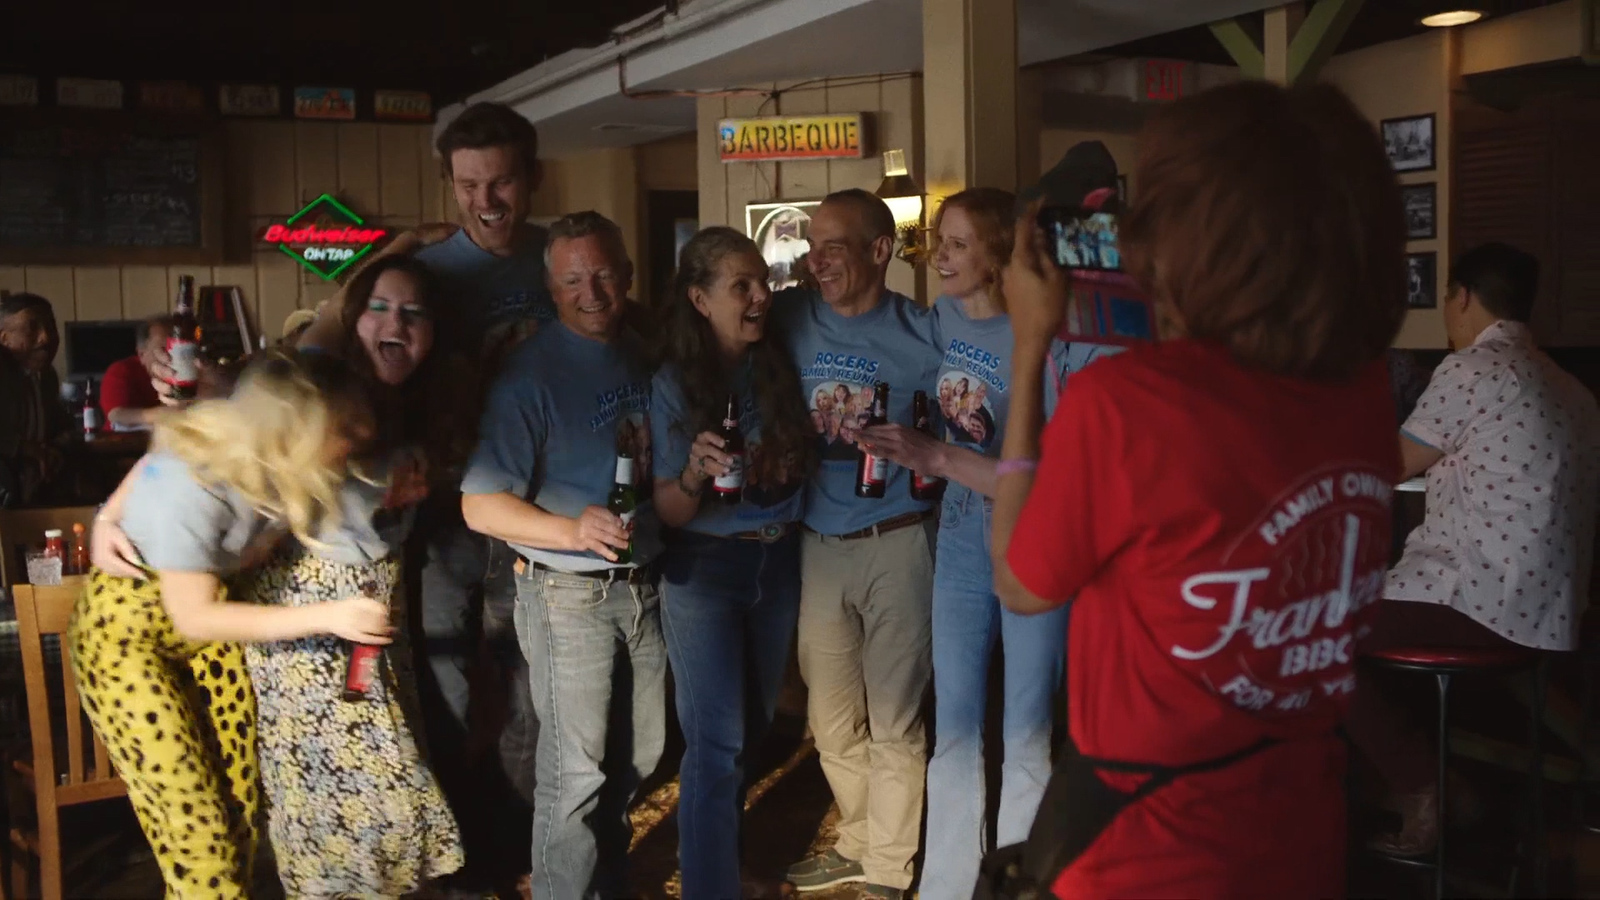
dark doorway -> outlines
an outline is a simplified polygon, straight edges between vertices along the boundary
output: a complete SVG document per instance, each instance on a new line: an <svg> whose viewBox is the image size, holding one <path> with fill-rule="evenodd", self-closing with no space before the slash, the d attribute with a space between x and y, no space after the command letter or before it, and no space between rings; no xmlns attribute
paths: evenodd
<svg viewBox="0 0 1600 900"><path fill-rule="evenodd" d="M680 249L699 228L698 195L697 191L667 190L646 191L646 242L648 263L647 276L642 297L653 309L658 307L670 289Z"/></svg>

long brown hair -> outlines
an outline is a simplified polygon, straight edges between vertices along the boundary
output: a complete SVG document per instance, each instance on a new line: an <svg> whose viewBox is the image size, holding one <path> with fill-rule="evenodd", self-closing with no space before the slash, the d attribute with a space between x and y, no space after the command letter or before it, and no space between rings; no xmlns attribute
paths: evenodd
<svg viewBox="0 0 1600 900"><path fill-rule="evenodd" d="M760 254L755 242L735 229L714 225L699 231L683 248L673 286L661 312L661 354L664 361L677 366L688 409L687 421L681 424L691 439L702 431L714 429L722 419L730 377L721 360L714 331L708 319L692 304L691 289L710 290L718 277L723 261L742 253ZM762 465L776 468L759 474L764 482L786 467L789 480L807 476L817 464L815 442L797 369L769 317L765 335L749 348L752 370L752 386L762 423Z"/></svg>
<svg viewBox="0 0 1600 900"><path fill-rule="evenodd" d="M391 448L402 445L420 446L427 455L431 474L441 475L464 463L476 441L478 392L471 368L463 360L452 359L441 344L443 306L436 278L419 261L407 256L391 256L377 260L357 273L346 286L341 314L345 351L352 369L368 384L376 405L380 446ZM390 271L403 272L415 282L418 298L434 322L435 344L402 385L386 385L377 378L373 365L357 334L357 323L367 307L380 275Z"/></svg>
<svg viewBox="0 0 1600 900"><path fill-rule="evenodd" d="M988 294L998 309L1004 312L1007 308L1000 277L1011 256L1014 245L1016 196L1010 192L996 188L979 187L966 189L944 199L934 217L932 234L937 241L946 210L957 207L967 214L976 233L979 242L993 264L988 283Z"/></svg>
<svg viewBox="0 0 1600 900"><path fill-rule="evenodd" d="M1405 226L1398 182L1374 127L1338 89L1324 84L1290 90L1262 82L1245 82L1206 91L1160 109L1145 126L1136 173L1139 196L1122 224L1121 239L1128 270L1180 314L1189 336L1225 345L1237 361L1279 374L1316 379L1341 379L1385 354L1405 313Z"/></svg>

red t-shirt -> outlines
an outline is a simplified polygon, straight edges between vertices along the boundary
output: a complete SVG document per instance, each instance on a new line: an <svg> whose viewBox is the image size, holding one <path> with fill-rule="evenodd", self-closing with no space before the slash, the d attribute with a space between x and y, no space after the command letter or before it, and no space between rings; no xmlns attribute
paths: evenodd
<svg viewBox="0 0 1600 900"><path fill-rule="evenodd" d="M1009 547L1008 561L1021 583L1037 596L1063 603L1076 595L1067 654L1070 735L1087 756L1179 766L1227 755L1270 735L1285 741L1223 770L1181 777L1126 810L1052 887L1058 897L1325 897L1343 894L1345 861L1344 748L1331 731L1344 717L1355 682L1351 643L1379 597L1390 546L1390 505L1399 456L1386 367L1379 361L1348 383L1329 384L1279 377L1240 366L1221 348L1189 340L1146 346L1098 361L1072 377L1043 436L1040 470ZM1102 774L1111 786L1130 791L1138 779Z"/></svg>
<svg viewBox="0 0 1600 900"><path fill-rule="evenodd" d="M106 415L118 408L148 409L160 406L160 400L151 382L151 377L137 356L129 356L110 365L103 376L100 387L100 407Z"/></svg>

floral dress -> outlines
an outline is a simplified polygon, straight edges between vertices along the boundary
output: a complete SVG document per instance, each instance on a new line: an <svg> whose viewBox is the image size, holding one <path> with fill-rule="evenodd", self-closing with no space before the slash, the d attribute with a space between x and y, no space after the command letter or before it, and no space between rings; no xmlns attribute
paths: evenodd
<svg viewBox="0 0 1600 900"><path fill-rule="evenodd" d="M255 603L301 606L372 592L389 602L398 629L394 643L384 649L372 687L361 700L344 700L343 691L350 650L349 643L331 635L249 646L245 655L258 693L259 754L268 828L284 889L290 898L397 898L463 866L463 855L457 826L423 752L419 709L405 622L400 559L392 552L370 562L336 561L289 540L267 564L242 576L238 589L241 598Z"/></svg>

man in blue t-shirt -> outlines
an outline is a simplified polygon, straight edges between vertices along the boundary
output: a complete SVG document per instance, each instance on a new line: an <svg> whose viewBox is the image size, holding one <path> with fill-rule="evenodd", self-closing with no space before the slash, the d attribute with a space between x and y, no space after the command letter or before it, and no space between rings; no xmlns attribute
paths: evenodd
<svg viewBox="0 0 1600 900"><path fill-rule="evenodd" d="M933 383L941 357L931 314L903 295L887 290L885 279L895 242L894 218L885 203L866 191L848 190L829 195L815 211L810 225L808 267L816 286L790 289L774 297L773 314L797 362L808 408L821 445L822 466L807 486L798 661L809 690L809 720L823 767L841 811L836 845L789 868L787 879L805 891L845 882L866 882L876 896L898 897L911 885L922 811L926 755L923 702L930 680L934 520L930 503L911 498L909 471L890 464L881 499L857 497L857 440L880 390L888 389L887 420L910 425L913 391Z"/></svg>
<svg viewBox="0 0 1600 900"><path fill-rule="evenodd" d="M660 550L659 525L648 495L651 485L651 379L634 333L623 326L632 269L619 227L596 212L567 215L550 228L547 275L559 319L518 346L492 388L480 429L480 442L463 479L462 512L471 529L510 544L522 557L517 577L517 634L528 664L533 703L543 727L537 737L532 893L537 898L616 896L624 890L628 845L627 807L637 787L658 763L664 744L666 653L660 623L654 560ZM618 483L632 484L639 500L632 513L617 514L607 500Z"/></svg>
<svg viewBox="0 0 1600 900"><path fill-rule="evenodd" d="M421 686L426 731L441 783L462 826L469 867L463 886L503 873L519 852L495 845L526 822L534 791L531 760L538 731L520 655L513 643L511 564L515 555L503 544L470 531L462 520L457 491L436 489L419 512L414 541L420 566L409 567L419 598L422 655L426 661ZM430 224L400 235L377 255L412 253L436 275L444 295L435 352L449 352L478 372L484 384L496 372L513 345L556 317L544 274L545 230L526 222L541 175L535 126L506 105L486 102L469 106L440 133L435 144L457 203L460 225ZM507 673L509 710L498 738L502 773L472 765L468 719L470 666L485 635ZM324 305L300 344L330 347L342 346L347 326L341 320L342 292ZM526 805L520 809L500 782L503 775ZM471 735L482 742L496 735Z"/></svg>

